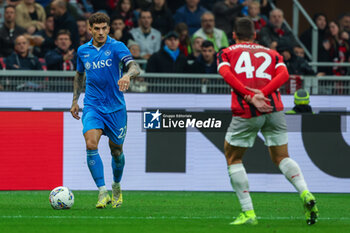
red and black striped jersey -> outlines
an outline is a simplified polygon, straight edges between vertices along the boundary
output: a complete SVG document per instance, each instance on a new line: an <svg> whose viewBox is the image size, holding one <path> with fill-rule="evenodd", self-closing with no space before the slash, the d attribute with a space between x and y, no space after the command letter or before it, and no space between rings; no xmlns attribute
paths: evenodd
<svg viewBox="0 0 350 233"><path fill-rule="evenodd" d="M227 83L229 83L232 88L232 102L231 107L234 116L239 116L243 118L249 118L261 115L262 113L257 110L253 105L248 103L244 100L244 96L253 93L242 90L242 85L244 86L262 90L265 96L271 100L270 105L274 107L273 111L283 111L283 105L279 91L280 83L276 85L267 85L270 83L276 78L281 79L281 84L288 80L286 76L287 72L282 76L277 74L277 69L282 66L285 69L283 58L278 52L257 44L251 43L241 43L230 46L218 53L217 60L219 73L223 75ZM228 77L237 80L229 80L219 71L225 67L229 67L232 74ZM278 80L275 80L274 84L276 84Z"/></svg>

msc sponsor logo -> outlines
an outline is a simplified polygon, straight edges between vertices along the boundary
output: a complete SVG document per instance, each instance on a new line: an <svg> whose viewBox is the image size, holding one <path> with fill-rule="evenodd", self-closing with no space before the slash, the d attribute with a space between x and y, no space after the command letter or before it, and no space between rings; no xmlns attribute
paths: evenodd
<svg viewBox="0 0 350 233"><path fill-rule="evenodd" d="M112 59L107 59L105 60L101 60L96 62L94 61L93 60L92 64L88 62L85 63L85 69L88 70L92 68L93 69L98 69L106 67L111 67L112 65Z"/></svg>
<svg viewBox="0 0 350 233"><path fill-rule="evenodd" d="M92 69L98 69L103 68L107 66L108 67L112 66L112 59L107 59L105 60L101 60L97 62L92 62Z"/></svg>

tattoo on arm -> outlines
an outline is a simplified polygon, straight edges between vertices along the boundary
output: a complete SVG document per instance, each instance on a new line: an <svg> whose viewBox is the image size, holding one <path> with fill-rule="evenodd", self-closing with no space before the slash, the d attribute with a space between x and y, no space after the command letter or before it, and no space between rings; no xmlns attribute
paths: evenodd
<svg viewBox="0 0 350 233"><path fill-rule="evenodd" d="M137 77L140 73L140 69L138 65L135 61L131 61L128 65L128 70L126 74L127 75L131 78L133 78Z"/></svg>
<svg viewBox="0 0 350 233"><path fill-rule="evenodd" d="M73 104L78 102L79 97L83 89L83 84L85 75L84 74L86 73L82 73L76 72L76 74L74 78L74 82L73 99Z"/></svg>

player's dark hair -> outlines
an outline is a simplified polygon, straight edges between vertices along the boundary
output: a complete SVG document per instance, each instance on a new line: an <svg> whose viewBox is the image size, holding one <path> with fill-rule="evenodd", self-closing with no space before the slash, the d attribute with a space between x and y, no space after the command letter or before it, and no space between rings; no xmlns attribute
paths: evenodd
<svg viewBox="0 0 350 233"><path fill-rule="evenodd" d="M201 46L202 48L206 48L213 47L214 49L214 44L210 41L206 40L202 42Z"/></svg>
<svg viewBox="0 0 350 233"><path fill-rule="evenodd" d="M235 28L235 32L238 40L249 40L254 39L254 35L255 31L254 24L252 20L246 17L244 17L237 20L236 19Z"/></svg>
<svg viewBox="0 0 350 233"><path fill-rule="evenodd" d="M104 13L99 12L92 14L89 18L89 24L91 28L93 25L94 24L107 23L108 27L110 24L110 18Z"/></svg>

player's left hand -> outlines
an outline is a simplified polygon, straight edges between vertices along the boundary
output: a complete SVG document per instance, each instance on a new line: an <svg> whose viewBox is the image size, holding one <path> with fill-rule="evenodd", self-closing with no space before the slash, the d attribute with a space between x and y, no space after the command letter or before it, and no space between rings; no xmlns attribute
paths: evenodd
<svg viewBox="0 0 350 233"><path fill-rule="evenodd" d="M245 88L250 91L256 94L258 94L264 96L262 92L262 91L258 89L252 88L246 86ZM252 99L253 98L249 95L245 95L247 96L244 96L244 100L249 103L251 103ZM265 97L264 98L264 100L267 101L271 101L271 100Z"/></svg>
<svg viewBox="0 0 350 233"><path fill-rule="evenodd" d="M119 88L119 90L125 92L127 90L128 90L130 83L130 77L128 75L124 75L118 82Z"/></svg>
<svg viewBox="0 0 350 233"><path fill-rule="evenodd" d="M255 94L251 100L251 104L252 104L256 107L258 111L263 112L271 112L273 109L273 107L265 102L266 101L266 97L265 97L261 94Z"/></svg>

